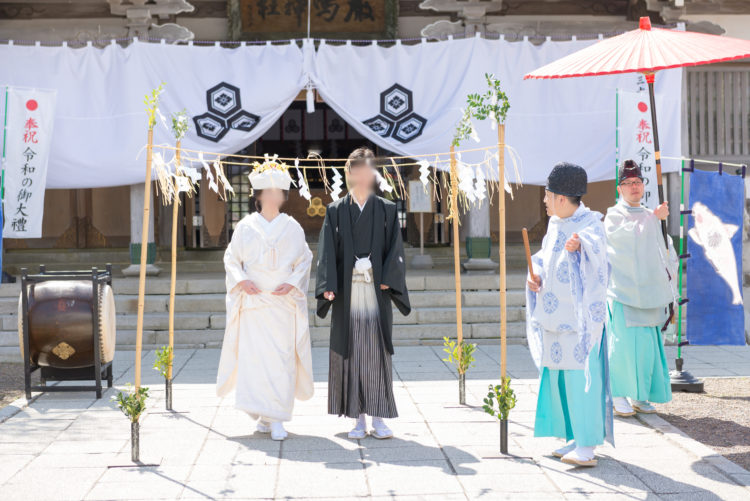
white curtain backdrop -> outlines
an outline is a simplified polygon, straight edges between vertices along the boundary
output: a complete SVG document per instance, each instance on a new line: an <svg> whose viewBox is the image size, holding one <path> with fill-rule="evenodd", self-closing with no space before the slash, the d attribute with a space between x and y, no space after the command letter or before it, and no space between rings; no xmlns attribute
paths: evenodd
<svg viewBox="0 0 750 501"><path fill-rule="evenodd" d="M252 144L274 123L311 78L326 102L359 132L381 146L404 155L447 152L468 93L486 91L485 72L497 75L510 98L506 142L516 149L522 161L522 182L542 185L553 164L564 159L584 165L592 181L614 178L615 167L615 88L635 89L635 75L523 82L523 74L594 42L590 41L530 43L472 38L389 47L322 44L316 51L309 42L302 50L295 44L243 46L235 48L134 43L125 48L112 44L102 49L1 45L0 84L57 90L58 99L47 181L48 188L83 188L141 183L145 165L146 121L143 96L164 81L160 110L165 117L186 108L192 126L182 145L186 148L230 154ZM658 73L657 90L672 104L659 112L663 156L680 156L680 128L681 70ZM496 144L496 133L486 124L476 125L482 144L467 140L462 149ZM174 145L171 133L159 123L154 142ZM465 155L464 162L479 161L477 155ZM198 133L194 119L200 120L202 138ZM675 167L665 162L666 173Z"/></svg>
<svg viewBox="0 0 750 501"><path fill-rule="evenodd" d="M126 48L113 44L101 49L93 47L78 48L0 45L0 85L13 85L57 90L57 107L47 180L47 188L80 188L124 185L142 182L145 170L145 153L141 151L146 143L147 121L143 97L162 82L166 85L160 103L160 110L171 126L170 114L185 109L190 117L190 131L181 144L186 148L226 153L233 153L254 142L277 120L303 87L305 82L302 51L296 44L249 46L235 48L184 46L135 42ZM207 92L223 82L239 90L239 107L232 104L232 88L217 89L214 96L226 117L219 116L220 121L235 118L240 121L216 142L198 136L193 117L208 113ZM155 143L174 145L172 133L160 123L155 128ZM259 118L259 122L248 131L254 117L239 113L243 110Z"/></svg>
<svg viewBox="0 0 750 501"><path fill-rule="evenodd" d="M483 74L492 73L499 78L511 104L506 127L506 143L516 149L523 163L522 180L525 184L544 184L553 164L563 160L578 163L587 169L590 181L613 179L615 171L615 96L617 87L635 90L637 76L633 74L545 81L523 80L524 74L593 43L589 41L547 42L537 46L527 41L514 42L473 38L407 46L399 44L388 48L375 45L363 46L323 44L314 59L314 83L326 102L351 125L376 144L404 155L447 152L468 93L483 93L487 88ZM409 91L414 105L402 105L403 117L411 110L425 120L421 133L404 141L393 134L384 137L363 122L382 114L380 94L403 102L403 91L394 93L394 83ZM663 156L680 156L680 126L681 70L669 70L657 74L657 92L666 96L670 106L659 114ZM466 140L461 147L466 149L497 144L497 133L487 124L475 124L481 143ZM477 155L464 155L463 161L474 162L481 160ZM386 134L385 120L374 124L377 130ZM675 164L665 164L665 172L677 169ZM506 167L511 159L506 152ZM510 180L516 181L510 169Z"/></svg>

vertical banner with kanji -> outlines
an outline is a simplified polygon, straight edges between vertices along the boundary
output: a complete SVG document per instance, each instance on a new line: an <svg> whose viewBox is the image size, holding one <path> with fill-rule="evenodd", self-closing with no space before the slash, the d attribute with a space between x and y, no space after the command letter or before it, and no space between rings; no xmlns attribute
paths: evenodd
<svg viewBox="0 0 750 501"><path fill-rule="evenodd" d="M642 202L646 207L653 209L658 206L658 191L656 173L655 153L649 96L644 92L633 92L619 91L618 105L619 133L619 164L629 159L635 160L639 165L643 174L645 187Z"/></svg>
<svg viewBox="0 0 750 501"><path fill-rule="evenodd" d="M4 218L3 238L40 238L42 231L42 224L47 168L53 127L56 98L56 91L8 87L4 120L6 124L3 162L4 184Z"/></svg>

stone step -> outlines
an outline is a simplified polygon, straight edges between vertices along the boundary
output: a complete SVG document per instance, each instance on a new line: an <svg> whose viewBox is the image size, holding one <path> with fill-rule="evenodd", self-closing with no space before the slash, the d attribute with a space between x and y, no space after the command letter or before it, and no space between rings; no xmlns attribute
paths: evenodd
<svg viewBox="0 0 750 501"><path fill-rule="evenodd" d="M443 337L456 338L456 323L433 323L428 325L410 324L394 324L394 345L399 346L422 344L442 344ZM191 329L179 329L175 330L175 347L181 348L220 347L224 334L223 328ZM495 340L500 338L500 324L491 322L467 323L463 324L464 339ZM20 352L18 346L18 333L14 330L2 330L0 334L0 362L9 361L20 361ZM145 328L142 339L144 349L151 349L166 345L168 341L168 330ZM507 324L508 343L517 344L525 343L525 322L515 321ZM118 329L117 338L117 350L132 350L135 344L136 334L135 329ZM322 326L310 326L312 346L327 346L330 334L329 328Z"/></svg>
<svg viewBox="0 0 750 501"><path fill-rule="evenodd" d="M400 346L425 345L442 345L443 337L456 338L456 324L448 324L416 325L398 325L394 327L394 344L397 355ZM200 330L178 330L175 334L175 349L210 348L220 348L224 333L223 329L202 329ZM463 324L463 332L465 340L478 340L483 344L498 343L500 325L496 323ZM18 343L18 335L16 331L0 331L0 362L20 362L21 358ZM143 330L143 350L152 350L168 344L168 332L164 330ZM525 322L509 322L507 326L507 339L509 344L526 344ZM131 352L134 348L136 331L126 330L117 333L117 351ZM329 343L329 329L325 327L311 327L311 339L313 347L327 347ZM143 370L149 370L148 366Z"/></svg>
<svg viewBox="0 0 750 501"><path fill-rule="evenodd" d="M393 313L393 319L394 325L404 325L413 324L428 326L438 323L446 323L455 322L456 318L455 308L449 307L439 308L416 308L407 316L403 316L394 308ZM493 307L462 307L462 319L466 324L499 322L499 308ZM210 314L209 323L211 329L221 329L225 328L226 316L223 312ZM506 310L508 314L507 322L523 321L524 317L524 307L510 307ZM324 327L330 326L330 314L325 318L321 319L310 309L309 316L309 322L311 326ZM177 324L177 313L175 321Z"/></svg>
<svg viewBox="0 0 750 501"><path fill-rule="evenodd" d="M126 246L121 248L73 249L15 249L7 250L5 254L5 263L14 265L48 263L76 264L85 263L125 263L129 261L130 251ZM225 251L221 249L189 249L179 248L177 254L178 263L187 262L210 262L221 261ZM424 252L435 257L453 257L453 247L449 245L437 245L426 242ZM524 256L523 244L509 241L506 245L506 257ZM169 247L160 246L157 250L156 263L167 263L171 258L171 251ZM404 245L405 256L411 256L419 253L419 246ZM317 252L317 240L308 240L308 245L313 253ZM494 257L497 253L497 243L493 243L491 252ZM462 257L466 257L464 243L460 247Z"/></svg>
<svg viewBox="0 0 750 501"><path fill-rule="evenodd" d="M201 311L177 311L174 316L175 330L224 329L226 316L224 311L219 310L215 312ZM416 324L428 326L437 323L446 323L455 322L456 314L455 307L429 307L413 308L411 313L407 316L403 316L394 308L393 313L394 324ZM463 322L470 323L499 322L499 307L493 306L463 306L462 310ZM169 316L167 311L144 313L144 330L168 330ZM137 313L117 313L116 318L117 331L136 329ZM507 309L507 322L522 321L524 317L524 306L512 306ZM311 326L330 326L330 314L324 319L319 318L311 307L309 311L309 321ZM17 328L17 315L2 315L2 329L10 331Z"/></svg>
<svg viewBox="0 0 750 501"><path fill-rule="evenodd" d="M222 285L222 291L190 294L186 293L177 294L175 298L175 312L215 312L224 311L225 305L225 293ZM455 307L455 292L451 290L411 290L409 297L413 308L428 307ZM499 305L500 298L498 290L474 290L462 292L462 305L467 306L490 306ZM149 293L144 297L144 312L149 313L167 312L169 307L169 294ZM128 294L117 291L115 295L115 305L117 314L134 313L137 311L138 294ZM0 295L0 316L11 314L15 316L18 306L18 291L10 295ZM520 289L509 290L506 297L508 306L521 306L525 304L525 292ZM311 308L315 306L315 299L312 292L308 292L308 302Z"/></svg>
<svg viewBox="0 0 750 501"><path fill-rule="evenodd" d="M122 277L121 271L130 264L129 248L105 249L15 249L6 251L3 264L5 271L19 276L21 268L26 268L32 273L37 272L39 264L45 264L48 270L55 271L77 269L89 269L93 265L103 268L106 263L111 263L116 277ZM223 272L223 249L178 249L178 271L183 272ZM453 248L449 245L429 246L425 247L425 253L431 255L436 268L451 269L453 264ZM518 243L509 243L506 248L506 260L508 267L521 269L525 266L523 246ZM165 275L170 268L171 250L167 247L158 247L155 264ZM407 267L413 257L420 252L418 247L405 245L405 254ZM317 254L317 241L309 241L309 245L315 257ZM491 255L493 260L497 260L497 244L493 244ZM461 245L461 263L466 260L465 246Z"/></svg>
<svg viewBox="0 0 750 501"><path fill-rule="evenodd" d="M200 274L179 274L176 281L175 290L177 294L196 294L225 293L225 281L223 273L202 273ZM444 272L436 272L420 273L414 272L407 275L407 286L410 291L455 291L455 279L452 273ZM499 286L499 278L498 273L492 274L461 274L461 287L463 291L483 290L487 291L498 290ZM146 294L170 294L170 277L147 277L146 284ZM130 277L126 278L114 278L113 285L116 294L126 294L134 295L138 293L138 279ZM519 272L512 272L507 275L507 289L522 289L525 284L525 273ZM20 282L11 284L7 283L0 284L0 297L17 297L20 292ZM315 283L313 278L308 288L309 293L314 291Z"/></svg>

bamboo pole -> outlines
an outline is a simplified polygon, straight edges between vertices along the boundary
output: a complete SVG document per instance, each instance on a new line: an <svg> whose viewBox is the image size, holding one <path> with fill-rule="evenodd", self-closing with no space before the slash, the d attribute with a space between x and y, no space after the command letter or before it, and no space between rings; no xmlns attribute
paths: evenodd
<svg viewBox="0 0 750 501"><path fill-rule="evenodd" d="M498 191L499 235L499 246L500 288L500 317L501 325L500 329L501 345L501 378L505 378L507 373L507 305L506 282L506 236L505 213L505 173L504 158L505 136L505 125L498 123L498 178L500 187Z"/></svg>
<svg viewBox="0 0 750 501"><path fill-rule="evenodd" d="M459 347L458 355L459 357L459 366L462 352L460 348L463 341L462 316L461 287L460 264L460 251L458 201L458 178L456 160L454 146L450 146L450 174L451 178L450 191L451 202L450 213L450 218L452 219L453 233L454 263L456 306L457 332L457 339Z"/></svg>
<svg viewBox="0 0 750 501"><path fill-rule="evenodd" d="M141 377L141 365L143 326L144 315L145 293L146 265L150 217L151 182L152 168L153 130L153 125L150 125L148 132L146 172L144 190L144 202L142 226L141 247L138 302L137 305L137 322L135 364L135 386L136 392L140 389Z"/></svg>
<svg viewBox="0 0 750 501"><path fill-rule="evenodd" d="M177 243L177 227L179 200L179 193L176 178L174 181L174 192L173 199L171 247L171 276L169 306L169 342L170 356L168 372L168 379L171 380L173 376L174 342L174 327L175 305L176 281ZM180 145L181 141L178 140L176 144L176 163L175 168L178 169L181 163L181 154Z"/></svg>

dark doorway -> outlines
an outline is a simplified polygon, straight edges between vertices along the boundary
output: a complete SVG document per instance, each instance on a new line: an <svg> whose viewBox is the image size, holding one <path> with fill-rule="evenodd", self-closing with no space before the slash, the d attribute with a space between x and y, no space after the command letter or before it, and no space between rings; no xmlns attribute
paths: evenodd
<svg viewBox="0 0 750 501"><path fill-rule="evenodd" d="M260 156L266 154L289 158L305 158L312 152L326 159L337 158L346 158L353 149L363 146L370 147L379 156L389 156L394 153L379 148L346 123L340 116L325 103L316 103L314 113L307 113L304 102L296 101L286 110L282 116L260 139L236 154ZM252 161L234 156L230 161L243 165L227 165L227 174L231 183L235 190L235 195L227 204L230 237L235 225L246 215L254 211L249 199L251 190L248 178ZM307 169L307 178L311 191L322 193L324 183L321 173L318 169ZM287 211L298 220L307 216L301 213L301 205L293 200L298 194L290 192L290 201L287 205ZM406 225L406 208L403 200L394 199L399 207L401 225L405 237ZM308 233L308 237L313 238L317 233L315 224L303 225ZM321 196L324 204L330 202L330 197ZM315 223L322 224L322 218L317 218ZM342 162L335 167L344 168ZM330 170L325 173L330 176Z"/></svg>

